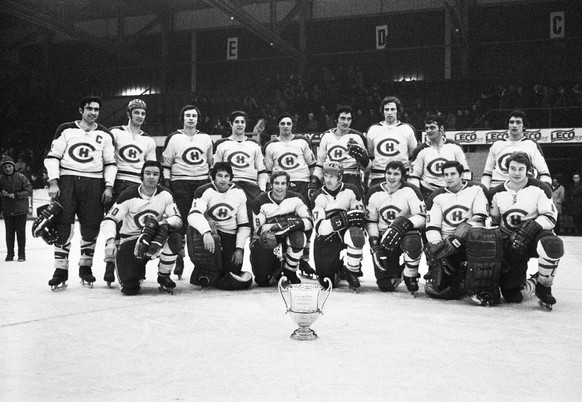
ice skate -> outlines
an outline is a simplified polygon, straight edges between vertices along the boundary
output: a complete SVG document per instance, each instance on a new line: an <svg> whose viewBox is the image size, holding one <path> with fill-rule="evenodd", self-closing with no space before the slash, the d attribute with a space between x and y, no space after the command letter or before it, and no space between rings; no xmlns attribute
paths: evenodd
<svg viewBox="0 0 582 402"><path fill-rule="evenodd" d="M283 269L283 276L285 276L287 280L287 283L292 284L299 284L302 282L301 281L297 276L297 275L296 271L291 271L287 269Z"/></svg>
<svg viewBox="0 0 582 402"><path fill-rule="evenodd" d="M173 290L176 286L176 283L170 278L169 274L158 274L157 282L160 285L158 289L161 291L164 291L170 294L173 294Z"/></svg>
<svg viewBox="0 0 582 402"><path fill-rule="evenodd" d="M345 267L344 267L343 271L344 275L349 287L352 292L357 293L359 288L361 287L358 277L362 275L359 275L359 270L355 272L350 270Z"/></svg>
<svg viewBox="0 0 582 402"><path fill-rule="evenodd" d="M307 260L301 259L300 258L299 266L298 268L300 272L300 275L306 278L310 279L314 279L315 275L315 271L310 265Z"/></svg>
<svg viewBox="0 0 582 402"><path fill-rule="evenodd" d="M408 291L409 291L412 296L415 296L415 294L419 289L418 283L418 279L421 275L417 275L413 277L410 277L404 276L404 281Z"/></svg>
<svg viewBox="0 0 582 402"><path fill-rule="evenodd" d="M107 262L103 279L107 283L108 287L111 287L111 283L115 282L115 264L112 262Z"/></svg>
<svg viewBox="0 0 582 402"><path fill-rule="evenodd" d="M68 279L68 270L60 269L56 269L51 280L48 281L49 286L51 286L51 290L54 291L60 290L65 288L68 286L66 282Z"/></svg>
<svg viewBox="0 0 582 402"><path fill-rule="evenodd" d="M556 300L551 293L551 286L545 286L538 282L535 289L535 293L539 300L539 306L543 309L548 311L552 311L554 303L556 305Z"/></svg>
<svg viewBox="0 0 582 402"><path fill-rule="evenodd" d="M481 292L470 296L470 297L472 301L476 304L480 306L487 307L489 307L499 302L499 300L496 300L495 296L489 292Z"/></svg>
<svg viewBox="0 0 582 402"><path fill-rule="evenodd" d="M178 278L179 280L183 277L182 276L184 269L184 261L182 257L180 256L178 256L175 262L174 273Z"/></svg>
<svg viewBox="0 0 582 402"><path fill-rule="evenodd" d="M93 276L91 267L87 266L81 266L79 269L79 276L81 279L81 284L84 286L89 286L87 287L93 288L93 283L95 282L96 278Z"/></svg>
<svg viewBox="0 0 582 402"><path fill-rule="evenodd" d="M210 282L209 278L205 276L202 276L198 278L198 282L202 290L209 287L210 286Z"/></svg>

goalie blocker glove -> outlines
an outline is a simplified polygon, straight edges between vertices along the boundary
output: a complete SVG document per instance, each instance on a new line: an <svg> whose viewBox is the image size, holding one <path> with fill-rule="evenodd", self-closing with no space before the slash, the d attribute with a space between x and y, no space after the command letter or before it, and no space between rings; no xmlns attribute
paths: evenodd
<svg viewBox="0 0 582 402"><path fill-rule="evenodd" d="M402 238L409 230L413 229L413 223L407 218L402 216L398 216L392 223L388 228L384 234L381 241L381 245L384 246L387 250L392 251L396 249L399 245Z"/></svg>
<svg viewBox="0 0 582 402"><path fill-rule="evenodd" d="M139 259L143 259L147 257L148 249L150 245L156 234L159 224L157 220L151 216L147 216L145 219L144 226L135 246L134 253L135 257Z"/></svg>
<svg viewBox="0 0 582 402"><path fill-rule="evenodd" d="M364 222L365 212L360 210L355 209L355 210L346 211L342 211L336 214L330 218L330 222L333 230L337 232L347 228L351 226L362 227Z"/></svg>
<svg viewBox="0 0 582 402"><path fill-rule="evenodd" d="M521 223L519 227L510 235L511 247L516 253L520 255L524 255L531 244L536 238L544 229L538 223L533 220L528 220Z"/></svg>

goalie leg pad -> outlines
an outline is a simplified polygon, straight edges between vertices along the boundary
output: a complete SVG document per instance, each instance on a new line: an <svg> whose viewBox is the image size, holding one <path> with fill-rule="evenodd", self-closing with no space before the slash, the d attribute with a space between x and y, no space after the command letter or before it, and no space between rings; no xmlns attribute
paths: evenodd
<svg viewBox="0 0 582 402"><path fill-rule="evenodd" d="M316 273L320 279L320 283L325 283L324 278L329 278L334 283L335 274L339 274L339 267L343 266L340 257L340 253L344 247L339 237L335 236L330 240L326 240L323 236L317 236L314 241L313 252Z"/></svg>
<svg viewBox="0 0 582 402"><path fill-rule="evenodd" d="M546 258L553 259L559 259L564 256L564 252L563 241L558 237L552 234L542 237L538 242L536 250L539 256Z"/></svg>
<svg viewBox="0 0 582 402"><path fill-rule="evenodd" d="M499 282L501 273L502 259L502 244L501 233L498 228L493 229L480 227L474 227L469 233L466 246L467 260L467 270L465 280L465 288L469 296L476 296L490 300L492 304L498 303L500 298L499 287Z"/></svg>
<svg viewBox="0 0 582 402"><path fill-rule="evenodd" d="M189 226L187 234L187 240L188 252L191 260L194 265L194 269L191 275L190 283L194 285L200 285L200 277L207 277L210 284L214 284L219 275L223 273L222 260L221 256L222 252L220 237L214 234L212 236L215 242L215 249L213 254L209 252L205 249L202 235L195 229Z"/></svg>
<svg viewBox="0 0 582 402"><path fill-rule="evenodd" d="M252 276L249 272L243 271L237 274L230 272L225 273L218 278L215 283L215 287L219 289L226 290L242 290L247 289L251 286L252 282Z"/></svg>
<svg viewBox="0 0 582 402"><path fill-rule="evenodd" d="M421 237L419 232L411 231L406 233L402 240L400 244L401 250L405 253L412 259L417 259L421 256L422 250L422 242Z"/></svg>
<svg viewBox="0 0 582 402"><path fill-rule="evenodd" d="M352 226L348 228L348 229L344 234L343 239L344 237L344 243L349 246L358 249L362 249L366 242L366 237L363 229L361 228Z"/></svg>

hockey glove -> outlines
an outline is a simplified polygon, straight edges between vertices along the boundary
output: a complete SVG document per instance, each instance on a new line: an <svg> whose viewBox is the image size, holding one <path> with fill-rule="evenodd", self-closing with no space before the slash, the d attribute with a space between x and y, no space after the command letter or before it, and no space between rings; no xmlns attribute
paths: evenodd
<svg viewBox="0 0 582 402"><path fill-rule="evenodd" d="M381 243L387 250L392 251L396 249L399 245L402 238L409 230L413 229L413 224L409 219L402 216L398 216L392 223L385 232L381 240Z"/></svg>
<svg viewBox="0 0 582 402"><path fill-rule="evenodd" d="M161 253L164 246L165 245L169 235L169 225L166 223L160 225L153 239L150 243L146 252L146 256L154 259L158 257Z"/></svg>
<svg viewBox="0 0 582 402"><path fill-rule="evenodd" d="M348 216L346 211L340 211L334 215L330 218L330 222L333 230L335 232L341 231L349 226Z"/></svg>
<svg viewBox="0 0 582 402"><path fill-rule="evenodd" d="M317 176L313 175L310 176L310 181L308 184L308 196L311 200L312 195L318 190L322 187L321 181Z"/></svg>
<svg viewBox="0 0 582 402"><path fill-rule="evenodd" d="M369 163L369 157L365 149L358 145L357 142L352 139L351 138L347 145L348 149L348 154L352 157L357 161L360 166L366 167Z"/></svg>
<svg viewBox="0 0 582 402"><path fill-rule="evenodd" d="M303 220L296 215L292 215L294 216L281 217L277 219L277 223L272 227L271 226L271 231L278 235L282 235L292 231L300 231L304 230L305 226Z"/></svg>
<svg viewBox="0 0 582 402"><path fill-rule="evenodd" d="M108 263L109 262L114 262L115 260L116 249L115 240L114 238L111 238L106 241L104 253L104 262Z"/></svg>
<svg viewBox="0 0 582 402"><path fill-rule="evenodd" d="M521 256L525 256L526 252L530 245L535 239L544 229L538 223L533 220L528 220L521 223L519 227L510 235L510 248L516 253Z"/></svg>
<svg viewBox="0 0 582 402"><path fill-rule="evenodd" d="M147 257L147 252L150 245L156 234L159 224L157 220L151 216L147 216L144 223L145 224L135 246L134 253L135 257L139 259L143 259Z"/></svg>
<svg viewBox="0 0 582 402"><path fill-rule="evenodd" d="M361 210L355 209L347 212L348 227L349 226L363 227L365 215L365 212Z"/></svg>
<svg viewBox="0 0 582 402"><path fill-rule="evenodd" d="M385 248L381 245L377 236L373 236L369 238L370 242L370 246L372 257L376 266L382 271L385 271L387 268L387 257Z"/></svg>
<svg viewBox="0 0 582 402"><path fill-rule="evenodd" d="M43 234L48 227L52 227L53 223L56 219L63 211L63 207L56 201L51 201L51 203L37 208L37 217L35 221L32 226L32 231L33 237L41 237L45 238Z"/></svg>

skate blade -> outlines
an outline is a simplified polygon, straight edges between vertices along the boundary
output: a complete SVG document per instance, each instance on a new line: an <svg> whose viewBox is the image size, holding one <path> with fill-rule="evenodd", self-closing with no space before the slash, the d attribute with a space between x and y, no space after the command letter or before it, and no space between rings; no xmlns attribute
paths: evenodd
<svg viewBox="0 0 582 402"><path fill-rule="evenodd" d="M173 289L171 288L166 288L162 286L159 286L158 289L159 291L169 293L167 294L172 294L173 296Z"/></svg>
<svg viewBox="0 0 582 402"><path fill-rule="evenodd" d="M58 285L52 285L51 287L51 291L56 292L61 291L67 288L69 286L65 283L67 282L64 282Z"/></svg>
<svg viewBox="0 0 582 402"><path fill-rule="evenodd" d="M93 285L94 282L90 282L83 280L81 280L80 283L85 287L91 288L95 287Z"/></svg>
<svg viewBox="0 0 582 402"><path fill-rule="evenodd" d="M349 287L350 291L353 293L358 294L359 292L359 288Z"/></svg>
<svg viewBox="0 0 582 402"><path fill-rule="evenodd" d="M491 305L490 301L478 297L478 296L475 295L470 297L473 302L477 305L484 307L490 307Z"/></svg>
<svg viewBox="0 0 582 402"><path fill-rule="evenodd" d="M553 305L545 303L540 300L538 300L538 303L542 310L547 311L549 312L553 310Z"/></svg>

